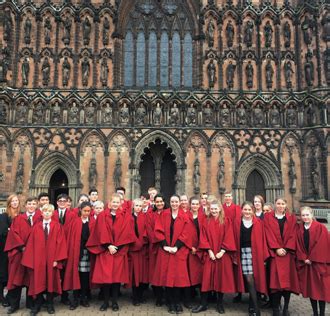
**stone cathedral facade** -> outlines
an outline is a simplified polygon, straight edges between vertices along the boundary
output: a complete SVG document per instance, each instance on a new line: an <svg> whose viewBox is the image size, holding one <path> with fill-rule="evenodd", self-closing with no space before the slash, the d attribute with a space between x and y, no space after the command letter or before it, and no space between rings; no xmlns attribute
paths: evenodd
<svg viewBox="0 0 330 316"><path fill-rule="evenodd" d="M330 70L330 7L324 0L46 0L4 0L0 5L1 18L0 33L1 56L0 73L0 199L4 201L10 193L16 192L23 197L49 190L53 197L60 192L68 192L75 202L80 193L96 186L103 200L119 185L126 186L128 197L136 197L153 184L168 196L175 192L191 195L207 192L223 197L225 190L232 190L238 203L258 193L264 195L267 201L273 201L276 196L285 196L290 207L296 209L302 204L328 208L330 197L330 100L329 96Z"/></svg>

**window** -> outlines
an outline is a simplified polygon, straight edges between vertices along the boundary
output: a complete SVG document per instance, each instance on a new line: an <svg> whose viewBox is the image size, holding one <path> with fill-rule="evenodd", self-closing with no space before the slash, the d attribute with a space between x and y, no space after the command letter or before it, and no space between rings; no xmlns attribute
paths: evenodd
<svg viewBox="0 0 330 316"><path fill-rule="evenodd" d="M124 45L124 85L127 86L132 86L133 84L133 59L134 55L133 44L133 35L129 30L126 35Z"/></svg>

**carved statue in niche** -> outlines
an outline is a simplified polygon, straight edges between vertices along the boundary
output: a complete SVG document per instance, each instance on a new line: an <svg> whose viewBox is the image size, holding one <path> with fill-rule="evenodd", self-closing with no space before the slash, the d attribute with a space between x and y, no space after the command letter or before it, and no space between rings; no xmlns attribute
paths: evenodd
<svg viewBox="0 0 330 316"><path fill-rule="evenodd" d="M226 69L226 78L227 86L229 90L233 89L234 84L234 80L236 65L233 64L232 61L230 61Z"/></svg>
<svg viewBox="0 0 330 316"><path fill-rule="evenodd" d="M290 25L288 21L286 21L283 26L283 32L284 44L285 48L289 48L291 43L291 29Z"/></svg>
<svg viewBox="0 0 330 316"><path fill-rule="evenodd" d="M13 21L12 19L10 10L5 10L5 13L3 19L3 37L4 41L9 42L11 41L11 36L13 29Z"/></svg>
<svg viewBox="0 0 330 316"><path fill-rule="evenodd" d="M100 76L101 82L104 87L107 86L108 80L109 69L107 59L105 56L102 60L101 65L101 72Z"/></svg>
<svg viewBox="0 0 330 316"><path fill-rule="evenodd" d="M82 82L83 86L87 86L90 74L90 64L89 60L87 56L85 56L81 64L82 74Z"/></svg>
<svg viewBox="0 0 330 316"><path fill-rule="evenodd" d="M272 46L273 32L273 28L270 22L271 21L267 21L264 27L265 44L265 47L268 48Z"/></svg>
<svg viewBox="0 0 330 316"><path fill-rule="evenodd" d="M48 86L50 79L50 64L48 58L49 57L45 57L44 61L42 65L42 78L43 84L44 86Z"/></svg>
<svg viewBox="0 0 330 316"><path fill-rule="evenodd" d="M40 124L44 122L44 114L43 103L40 101L35 105L33 113L33 119L34 123Z"/></svg>
<svg viewBox="0 0 330 316"><path fill-rule="evenodd" d="M203 109L203 123L206 125L212 125L213 123L213 116L214 118L213 110L210 104L211 103L207 103L205 107Z"/></svg>
<svg viewBox="0 0 330 316"><path fill-rule="evenodd" d="M113 111L110 103L108 102L107 102L104 107L103 114L103 122L106 123L112 123Z"/></svg>
<svg viewBox="0 0 330 316"><path fill-rule="evenodd" d="M307 52L309 53L306 53L306 61L304 66L305 78L307 86L313 86L314 78L314 64L312 60L312 56L313 56L311 52Z"/></svg>
<svg viewBox="0 0 330 316"><path fill-rule="evenodd" d="M324 62L323 64L325 76L328 85L329 83L330 85L330 48L329 48L324 51Z"/></svg>
<svg viewBox="0 0 330 316"><path fill-rule="evenodd" d="M91 160L89 170L89 188L95 188L97 184L97 169L96 160L94 156Z"/></svg>
<svg viewBox="0 0 330 316"><path fill-rule="evenodd" d="M122 170L122 165L119 153L118 151L118 155L117 157L115 166L113 176L114 185L115 187L119 187L121 186Z"/></svg>
<svg viewBox="0 0 330 316"><path fill-rule="evenodd" d="M200 192L200 163L197 157L194 163L193 181L194 185L194 192L195 194L199 194Z"/></svg>
<svg viewBox="0 0 330 316"><path fill-rule="evenodd" d="M284 73L286 84L287 89L291 89L292 87L292 76L294 73L293 67L292 66L292 62L289 60L287 60L284 65Z"/></svg>
<svg viewBox="0 0 330 316"><path fill-rule="evenodd" d="M247 123L247 117L246 110L244 106L245 105L241 103L237 109L237 124L240 125L246 125Z"/></svg>
<svg viewBox="0 0 330 316"><path fill-rule="evenodd" d="M85 108L85 119L86 123L90 125L94 124L94 117L95 109L92 102L89 102L87 106Z"/></svg>
<svg viewBox="0 0 330 316"><path fill-rule="evenodd" d="M303 36L304 42L306 45L310 45L312 41L312 32L313 24L311 20L309 19L307 15L306 15L301 25L301 29L303 33Z"/></svg>
<svg viewBox="0 0 330 316"><path fill-rule="evenodd" d="M208 73L209 87L212 88L213 88L216 80L216 67L213 59L211 59L208 65L207 69Z"/></svg>
<svg viewBox="0 0 330 316"><path fill-rule="evenodd" d="M44 41L46 45L49 45L51 41L51 36L52 26L50 18L48 16L45 18L44 25Z"/></svg>
<svg viewBox="0 0 330 316"><path fill-rule="evenodd" d="M70 43L71 32L72 22L69 16L66 16L66 17L63 22L63 35L62 40L65 45L69 45Z"/></svg>
<svg viewBox="0 0 330 316"><path fill-rule="evenodd" d="M84 45L89 45L90 40L91 28L91 24L87 16L86 16L83 22L82 29L83 27L83 41Z"/></svg>
<svg viewBox="0 0 330 316"><path fill-rule="evenodd" d="M22 74L22 81L23 85L28 85L30 69L29 61L28 57L25 57L22 63L22 68L21 66Z"/></svg>
<svg viewBox="0 0 330 316"><path fill-rule="evenodd" d="M61 121L61 109L59 105L59 103L60 102L56 101L53 106L51 115L52 119L51 119L53 124L59 124Z"/></svg>
<svg viewBox="0 0 330 316"><path fill-rule="evenodd" d="M119 112L118 120L120 124L125 124L125 125L129 123L129 110L128 106L126 102L124 102L121 106Z"/></svg>
<svg viewBox="0 0 330 316"><path fill-rule="evenodd" d="M71 124L75 124L79 122L79 108L77 106L76 102L73 102L71 107L69 111L69 123Z"/></svg>
<svg viewBox="0 0 330 316"><path fill-rule="evenodd" d="M317 169L312 169L311 172L312 185L314 198L316 200L318 200L320 196L320 177L319 173Z"/></svg>
<svg viewBox="0 0 330 316"><path fill-rule="evenodd" d="M159 102L157 102L156 106L153 112L153 121L154 125L160 125L162 122L162 111L161 106Z"/></svg>
<svg viewBox="0 0 330 316"><path fill-rule="evenodd" d="M328 13L329 14L325 14L321 22L323 27L322 36L322 37L325 42L329 42L330 40L330 14Z"/></svg>
<svg viewBox="0 0 330 316"><path fill-rule="evenodd" d="M144 124L146 115L146 110L144 104L141 102L140 102L136 110L135 117L135 123L141 125L139 124Z"/></svg>
<svg viewBox="0 0 330 316"><path fill-rule="evenodd" d="M254 71L253 64L252 66L251 62L250 60L246 66L245 70L246 80L246 84L249 90L253 88L253 83Z"/></svg>
<svg viewBox="0 0 330 316"><path fill-rule="evenodd" d="M279 126L280 122L280 113L276 105L274 104L271 109L270 112L270 124L273 126Z"/></svg>
<svg viewBox="0 0 330 316"><path fill-rule="evenodd" d="M29 44L31 43L31 35L32 23L30 18L28 17L27 17L24 24L24 43L28 45Z"/></svg>
<svg viewBox="0 0 330 316"><path fill-rule="evenodd" d="M263 126L264 120L264 114L262 109L259 103L258 105L257 103L256 107L255 107L253 112L254 116L254 121L255 125L261 126L262 124Z"/></svg>
<svg viewBox="0 0 330 316"><path fill-rule="evenodd" d="M27 106L23 103L25 102L20 102L17 107L16 110L16 119L17 123L24 123L26 122Z"/></svg>
<svg viewBox="0 0 330 316"><path fill-rule="evenodd" d="M226 33L227 45L230 49L233 45L234 38L235 32L235 30L231 20L229 20L226 27Z"/></svg>
<svg viewBox="0 0 330 316"><path fill-rule="evenodd" d="M289 127L296 126L296 117L297 117L295 109L291 103L287 109L286 118L287 116L287 126Z"/></svg>
<svg viewBox="0 0 330 316"><path fill-rule="evenodd" d="M295 163L291 156L290 158L289 165L289 171L288 171L290 187L290 191L291 193L295 193L296 192L296 188L297 176L295 168Z"/></svg>
<svg viewBox="0 0 330 316"><path fill-rule="evenodd" d="M221 110L221 125L224 126L229 126L230 124L230 111L227 104L225 104L227 103L223 104L223 106Z"/></svg>
<svg viewBox="0 0 330 316"><path fill-rule="evenodd" d="M211 19L208 24L207 31L207 35L208 45L209 47L213 47L214 45L214 40L215 26L213 20Z"/></svg>
<svg viewBox="0 0 330 316"><path fill-rule="evenodd" d="M244 35L243 40L247 47L251 47L253 42L253 37L254 25L252 21L247 21L245 25L244 31Z"/></svg>
<svg viewBox="0 0 330 316"><path fill-rule="evenodd" d="M62 68L62 83L64 87L68 86L68 84L70 80L71 70L71 66L69 62L67 57L65 56L63 61Z"/></svg>
<svg viewBox="0 0 330 316"><path fill-rule="evenodd" d="M174 107L171 107L169 115L169 123L172 125L176 125L180 124L180 115L178 107L176 103L174 101L173 106Z"/></svg>
<svg viewBox="0 0 330 316"><path fill-rule="evenodd" d="M265 68L266 78L266 85L267 89L271 89L273 85L273 81L274 71L271 60L269 58L268 60Z"/></svg>
<svg viewBox="0 0 330 316"><path fill-rule="evenodd" d="M7 108L3 100L0 100L0 123L6 123L7 117Z"/></svg>
<svg viewBox="0 0 330 316"><path fill-rule="evenodd" d="M110 27L110 22L107 16L105 16L103 22L102 39L104 47L105 46L109 44Z"/></svg>
<svg viewBox="0 0 330 316"><path fill-rule="evenodd" d="M317 123L317 117L315 109L313 102L309 102L306 113L307 115L307 125L310 126L315 126Z"/></svg>
<svg viewBox="0 0 330 316"><path fill-rule="evenodd" d="M218 187L219 194L224 193L225 187L225 163L223 159L224 158L221 158L218 163L217 181Z"/></svg>
<svg viewBox="0 0 330 316"><path fill-rule="evenodd" d="M196 124L196 110L193 103L190 103L190 104L187 110L186 122L188 126L192 126Z"/></svg>
<svg viewBox="0 0 330 316"><path fill-rule="evenodd" d="M21 157L18 162L18 164L16 174L16 192L17 194L21 194L23 191L24 172L24 162L23 157Z"/></svg>

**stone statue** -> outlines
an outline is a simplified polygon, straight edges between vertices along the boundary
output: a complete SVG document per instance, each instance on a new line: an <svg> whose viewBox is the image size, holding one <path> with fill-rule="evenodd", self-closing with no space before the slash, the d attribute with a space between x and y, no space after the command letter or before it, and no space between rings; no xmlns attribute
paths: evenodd
<svg viewBox="0 0 330 316"><path fill-rule="evenodd" d="M11 37L13 28L13 21L12 19L10 10L5 10L3 18L3 37L4 41L9 42L11 41Z"/></svg>
<svg viewBox="0 0 330 316"><path fill-rule="evenodd" d="M17 123L25 123L26 121L27 108L25 104L22 102L18 104L16 111L16 119Z"/></svg>
<svg viewBox="0 0 330 316"><path fill-rule="evenodd" d="M25 57L22 63L22 68L21 66L22 74L22 81L23 85L28 85L30 69L29 61L28 57Z"/></svg>
<svg viewBox="0 0 330 316"><path fill-rule="evenodd" d="M214 115L213 110L210 104L211 103L207 103L205 107L203 109L203 121L205 125L212 125L213 123L213 119Z"/></svg>
<svg viewBox="0 0 330 316"><path fill-rule="evenodd" d="M219 194L224 193L225 187L225 163L223 159L224 158L221 158L218 163L217 181L218 187Z"/></svg>
<svg viewBox="0 0 330 316"><path fill-rule="evenodd" d="M59 124L61 121L61 109L59 105L59 103L60 102L56 101L53 106L51 114L52 119L52 123L55 124Z"/></svg>
<svg viewBox="0 0 330 316"><path fill-rule="evenodd" d="M96 159L93 157L91 160L89 170L89 188L95 188L97 184L97 170Z"/></svg>
<svg viewBox="0 0 330 316"><path fill-rule="evenodd" d="M157 102L156 106L153 113L153 121L154 125L160 125L162 122L162 110L159 102Z"/></svg>
<svg viewBox="0 0 330 316"><path fill-rule="evenodd" d="M283 30L284 44L285 48L289 48L291 44L291 29L290 25L288 21L286 21L283 26Z"/></svg>
<svg viewBox="0 0 330 316"><path fill-rule="evenodd" d="M49 57L45 57L44 61L42 65L42 81L44 86L48 86L50 79L50 64L48 58Z"/></svg>
<svg viewBox="0 0 330 316"><path fill-rule="evenodd" d="M226 77L227 87L229 90L233 89L234 84L234 80L236 65L232 64L232 61L230 61L226 69Z"/></svg>
<svg viewBox="0 0 330 316"><path fill-rule="evenodd" d="M308 107L306 112L307 116L307 125L310 126L315 126L317 123L317 117L316 113L315 108L312 102L309 102Z"/></svg>
<svg viewBox="0 0 330 316"><path fill-rule="evenodd" d="M221 125L224 126L229 126L230 124L230 110L227 105L226 103L224 104L223 105L223 106L221 110Z"/></svg>
<svg viewBox="0 0 330 316"><path fill-rule="evenodd" d="M255 125L259 126L263 125L264 121L264 115L263 111L260 106L260 104L257 104L255 108L254 109L254 121Z"/></svg>
<svg viewBox="0 0 330 316"><path fill-rule="evenodd" d="M253 42L253 37L254 25L252 21L247 21L244 30L244 36L243 40L247 47L251 47Z"/></svg>
<svg viewBox="0 0 330 316"><path fill-rule="evenodd" d="M191 126L196 124L196 110L193 103L190 103L190 105L187 110L186 122L188 126Z"/></svg>
<svg viewBox="0 0 330 316"><path fill-rule="evenodd" d="M230 49L233 45L234 38L235 32L235 30L231 20L229 20L226 27L226 33L227 45Z"/></svg>
<svg viewBox="0 0 330 316"><path fill-rule="evenodd" d="M312 53L307 53L306 56L306 61L304 66L305 78L307 86L313 86L314 78L314 64L312 60Z"/></svg>
<svg viewBox="0 0 330 316"><path fill-rule="evenodd" d="M287 120L287 126L290 127L295 126L296 124L296 117L297 117L295 109L294 109L292 104L288 107L287 112L287 116L286 114Z"/></svg>
<svg viewBox="0 0 330 316"><path fill-rule="evenodd" d="M251 62L250 60L246 66L245 70L246 80L246 84L249 90L253 88L253 83L254 71L253 64L252 66Z"/></svg>
<svg viewBox="0 0 330 316"><path fill-rule="evenodd" d="M115 187L119 187L121 186L122 170L122 165L120 157L118 152L118 157L117 157L115 166L114 171L113 177L114 185Z"/></svg>
<svg viewBox="0 0 330 316"><path fill-rule="evenodd" d="M69 123L72 124L77 124L79 121L79 108L77 106L76 102L73 102L71 107L69 111Z"/></svg>
<svg viewBox="0 0 330 316"><path fill-rule="evenodd" d="M129 109L126 103L123 103L121 107L120 106L118 121L119 119L119 123L124 124L125 124L125 125L129 123Z"/></svg>
<svg viewBox="0 0 330 316"><path fill-rule="evenodd" d="M66 17L63 22L64 29L63 30L63 35L62 40L65 45L69 45L70 43L71 32L72 22L69 16L66 16Z"/></svg>
<svg viewBox="0 0 330 316"><path fill-rule="evenodd" d="M92 102L88 102L90 103L85 107L85 120L88 125L90 125L94 124L94 116L95 112L96 112Z"/></svg>
<svg viewBox="0 0 330 316"><path fill-rule="evenodd" d="M273 85L273 82L274 70L271 62L272 61L268 59L265 69L266 77L266 85L267 89L271 89Z"/></svg>
<svg viewBox="0 0 330 316"><path fill-rule="evenodd" d="M83 86L87 86L88 84L90 73L90 63L88 57L85 56L83 60L81 65L82 73L82 82Z"/></svg>
<svg viewBox="0 0 330 316"><path fill-rule="evenodd" d="M102 60L101 65L101 72L100 77L102 85L105 87L107 86L108 80L109 69L107 59L105 56Z"/></svg>
<svg viewBox="0 0 330 316"><path fill-rule="evenodd" d="M49 45L51 41L51 36L52 26L50 18L48 16L45 18L44 25L44 41L46 45Z"/></svg>
<svg viewBox="0 0 330 316"><path fill-rule="evenodd" d="M246 125L247 123L247 117L245 108L243 104L240 104L238 108L237 109L237 124L240 125Z"/></svg>
<svg viewBox="0 0 330 316"><path fill-rule="evenodd" d="M44 113L43 104L42 102L38 102L35 106L34 108L33 115L33 119L34 123L39 124L44 122Z"/></svg>
<svg viewBox="0 0 330 316"><path fill-rule="evenodd" d="M200 192L200 163L197 157L194 163L193 181L194 185L194 192L195 194L199 194Z"/></svg>
<svg viewBox="0 0 330 316"><path fill-rule="evenodd" d="M135 117L135 123L141 125L139 124L144 124L146 116L146 110L144 105L141 101L136 110Z"/></svg>
<svg viewBox="0 0 330 316"><path fill-rule="evenodd" d="M86 16L82 26L83 30L83 41L84 45L89 45L90 40L91 28L91 24L87 16Z"/></svg>
<svg viewBox="0 0 330 316"><path fill-rule="evenodd" d="M70 80L71 70L71 66L69 62L67 57L65 56L63 61L62 68L62 83L64 87L68 86Z"/></svg>
<svg viewBox="0 0 330 316"><path fill-rule="evenodd" d="M176 103L173 103L173 107L170 109L169 118L169 123L172 125L176 125L180 124L180 113L178 107Z"/></svg>
<svg viewBox="0 0 330 316"><path fill-rule="evenodd" d="M322 37L325 42L330 42L330 14L328 13L329 14L325 14L321 22L323 27Z"/></svg>
<svg viewBox="0 0 330 316"><path fill-rule="evenodd" d="M264 27L265 44L265 47L268 48L272 46L273 32L273 28L270 22L271 21L267 21Z"/></svg>
<svg viewBox="0 0 330 316"><path fill-rule="evenodd" d="M108 101L105 105L103 113L103 122L106 123L112 123L113 111L110 103Z"/></svg>
<svg viewBox="0 0 330 316"><path fill-rule="evenodd" d="M304 42L306 45L310 45L312 41L312 26L313 28L312 22L308 17L306 14L305 17L301 25L301 29L303 33L303 36Z"/></svg>
<svg viewBox="0 0 330 316"><path fill-rule="evenodd" d="M26 45L27 43L27 45L31 43L31 35L32 23L30 18L28 17L27 17L24 24L24 41Z"/></svg>
<svg viewBox="0 0 330 316"><path fill-rule="evenodd" d="M208 73L209 87L212 88L213 88L216 80L216 67L213 59L211 59L208 65L207 69Z"/></svg>
<svg viewBox="0 0 330 316"><path fill-rule="evenodd" d="M320 198L320 176L318 171L317 168L313 168L311 171L312 188L314 199L317 200Z"/></svg>
<svg viewBox="0 0 330 316"><path fill-rule="evenodd" d="M207 31L207 35L208 45L209 47L213 47L214 45L214 38L215 26L213 20L210 20L208 24Z"/></svg>
<svg viewBox="0 0 330 316"><path fill-rule="evenodd" d="M323 66L326 80L328 85L330 85L330 48L329 48L324 51L324 61Z"/></svg>
<svg viewBox="0 0 330 316"><path fill-rule="evenodd" d="M18 164L16 172L16 192L17 194L21 194L23 191L24 172L24 161L22 157L21 157L18 162Z"/></svg>
<svg viewBox="0 0 330 316"><path fill-rule="evenodd" d="M6 123L7 119L7 108L4 102L4 100L0 100L0 123L2 124Z"/></svg>
<svg viewBox="0 0 330 316"><path fill-rule="evenodd" d="M107 16L106 15L103 21L103 25L102 36L103 45L105 46L109 44L110 27L110 22Z"/></svg>
<svg viewBox="0 0 330 316"><path fill-rule="evenodd" d="M287 60L284 65L284 73L286 84L287 89L291 89L292 87L292 76L294 73L294 72L291 61L289 60Z"/></svg>
<svg viewBox="0 0 330 316"><path fill-rule="evenodd" d="M270 111L270 124L273 126L279 126L280 124L280 113L276 105L273 105Z"/></svg>
<svg viewBox="0 0 330 316"><path fill-rule="evenodd" d="M290 157L289 166L289 171L288 171L290 187L290 191L291 193L295 193L296 191L296 187L297 177L295 169L295 163L293 159L291 158Z"/></svg>

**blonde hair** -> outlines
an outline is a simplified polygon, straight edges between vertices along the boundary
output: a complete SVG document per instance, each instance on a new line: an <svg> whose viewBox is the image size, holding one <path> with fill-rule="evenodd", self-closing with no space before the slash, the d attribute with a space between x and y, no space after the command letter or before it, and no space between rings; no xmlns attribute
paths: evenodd
<svg viewBox="0 0 330 316"><path fill-rule="evenodd" d="M143 200L140 198L135 198L133 201L132 213L134 213L135 204L137 203L141 203L143 208Z"/></svg>
<svg viewBox="0 0 330 316"><path fill-rule="evenodd" d="M287 206L287 204L288 204L286 199L282 197L277 197L275 200L274 212L275 210L276 212L276 202L279 200L281 200L285 202ZM292 212L286 205L285 212L286 213L292 214Z"/></svg>
<svg viewBox="0 0 330 316"><path fill-rule="evenodd" d="M111 196L110 201L115 198L119 198L121 202L123 199L123 198L121 194L117 193L113 193Z"/></svg>
<svg viewBox="0 0 330 316"><path fill-rule="evenodd" d="M42 212L47 211L55 212L54 211L55 209L54 205L50 204L46 204L42 206L41 210Z"/></svg>
<svg viewBox="0 0 330 316"><path fill-rule="evenodd" d="M20 207L20 202L17 195L15 194L13 194L8 197L6 207L6 211L5 211L9 217L13 219L15 217L20 213L21 205ZM18 200L18 206L17 211L11 207L11 204L12 200L16 197Z"/></svg>
<svg viewBox="0 0 330 316"><path fill-rule="evenodd" d="M314 212L312 208L308 206L304 206L300 208L300 216L302 212L305 211L309 211L312 216L313 220L315 219Z"/></svg>
<svg viewBox="0 0 330 316"><path fill-rule="evenodd" d="M242 211L243 209L246 205L250 206L253 212L253 216L255 216L256 209L255 208L253 203L249 201L244 201L242 205L241 206ZM243 214L240 215L243 216Z"/></svg>
<svg viewBox="0 0 330 316"><path fill-rule="evenodd" d="M100 207L104 208L104 203L102 201L98 200L94 202L94 207L102 206Z"/></svg>
<svg viewBox="0 0 330 316"><path fill-rule="evenodd" d="M220 211L219 210L219 214L218 218L219 224L223 224L224 222L225 217L224 212L222 205L219 200L215 199L209 202L209 206L213 205L217 205ZM212 217L210 212L209 210L207 215L206 213L207 218L210 219Z"/></svg>

